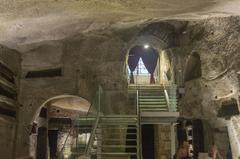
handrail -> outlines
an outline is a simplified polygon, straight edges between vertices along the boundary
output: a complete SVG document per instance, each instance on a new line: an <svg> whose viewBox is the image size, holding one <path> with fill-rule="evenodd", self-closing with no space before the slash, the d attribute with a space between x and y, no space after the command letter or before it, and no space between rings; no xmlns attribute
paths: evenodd
<svg viewBox="0 0 240 159"><path fill-rule="evenodd" d="M69 131L68 135L67 136L61 149L59 153L60 154L62 154L68 139L73 129L73 125Z"/></svg>
<svg viewBox="0 0 240 159"><path fill-rule="evenodd" d="M102 89L100 85L99 88L98 92L94 98L95 99L97 99L98 103L93 102L90 106L87 113L86 113L85 117L88 118L91 112L92 107L94 110L94 106L96 106L97 115L96 116L96 121L92 130L90 138L85 150L85 155L87 155L87 157L90 153L91 147L93 143L94 139L95 132L97 128L100 117L100 98L102 91ZM71 133L74 129L73 124L71 128L69 131L62 147L59 153L60 155L63 154L64 149L66 145L68 139Z"/></svg>
<svg viewBox="0 0 240 159"><path fill-rule="evenodd" d="M92 130L91 133L88 143L85 150L85 156L89 156L91 149L92 146L94 141L96 129L97 129L100 118L100 112L98 112L96 119L96 121Z"/></svg>
<svg viewBox="0 0 240 159"><path fill-rule="evenodd" d="M96 109L97 113L98 112L102 111L100 109L100 100L102 91L102 87L100 85L98 91L99 92L95 95L94 99L98 99L98 103ZM86 115L86 117L89 116L91 108L95 106L96 103L91 103L91 104Z"/></svg>
<svg viewBox="0 0 240 159"><path fill-rule="evenodd" d="M170 107L169 96L166 88L165 85L163 85L165 97L167 104L169 112L171 110Z"/></svg>
<svg viewBox="0 0 240 159"><path fill-rule="evenodd" d="M140 132L137 133L137 157L138 155L137 159L142 159L142 145L141 147L142 143L141 136L142 136L141 131L141 113L139 103L139 92L138 88L136 93L137 97L136 108L137 113L136 111L138 118L138 129L136 129ZM141 88L140 89L141 91Z"/></svg>
<svg viewBox="0 0 240 159"><path fill-rule="evenodd" d="M97 129L100 118L101 110L101 98L102 88L100 85L99 88L98 92L97 96L98 94L97 98L98 96L97 111L96 120L92 130L91 133L88 143L85 150L85 156L89 156L90 154L91 148L93 144L95 136L96 129Z"/></svg>

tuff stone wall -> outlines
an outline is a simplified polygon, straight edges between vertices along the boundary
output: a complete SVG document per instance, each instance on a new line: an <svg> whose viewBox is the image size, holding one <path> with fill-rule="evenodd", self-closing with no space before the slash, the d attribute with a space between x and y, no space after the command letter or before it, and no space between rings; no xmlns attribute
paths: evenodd
<svg viewBox="0 0 240 159"><path fill-rule="evenodd" d="M206 120L210 123L211 127L219 129L223 136L229 135L226 131L222 131L231 121L223 117L219 118L217 114L223 102L230 100L233 98L239 102L238 95L239 97L239 82L238 71L240 67L239 53L240 49L239 45L240 41L240 32L239 27L240 21L239 17L228 17L226 18L212 18L204 20L192 22L189 22L182 34L180 38L179 48L175 48L175 53L182 56L181 61L185 65L181 68L187 69L187 57L193 50L200 56L202 77L184 83L185 95L180 99L179 106L181 115L185 116L198 118ZM228 138L226 137L221 137L221 140L216 137L216 143L223 153L221 153L222 157L225 158L229 147L223 147L224 143L227 143ZM239 156L239 152L234 152L233 158L237 158ZM219 136L219 131L214 131L215 135Z"/></svg>
<svg viewBox="0 0 240 159"><path fill-rule="evenodd" d="M126 63L125 61L127 52L136 37L142 29L153 22L149 22L124 28L111 28L79 34L60 41L48 41L38 44L40 46L23 54L23 62L22 66L24 67L23 75L30 70L48 68L57 66L63 68L63 77L26 79L23 76L21 80L21 101L22 107L20 111L20 117L18 135L18 156L23 156L29 153L29 135L26 129L31 123L33 117L41 105L48 99L58 95L67 94L78 95L85 98L89 101L93 101L98 85L102 85L104 89L112 89L127 90ZM223 101L235 98L239 102L239 69L240 65L239 56L239 46L240 38L239 21L239 17L227 17L223 18L213 18L200 20L182 21L173 21L161 22L172 26L170 34L156 34L155 37L164 37L163 41L171 42L174 36L174 43L168 44L168 48L172 52L170 60L174 67L176 83L185 88L185 93L179 101L179 108L182 116L198 118L209 122L211 128L219 128L226 127L229 121L224 118L218 118L217 113ZM200 56L202 76L200 78L184 82L184 75L187 65L187 58L193 50ZM123 113L128 111L128 105L121 102L127 97L113 93L107 100L108 106L106 109L109 112L117 112ZM157 25L153 30L161 31L161 27L166 25ZM166 35L171 35L169 40L166 40ZM150 31L149 34L155 33Z"/></svg>
<svg viewBox="0 0 240 159"><path fill-rule="evenodd" d="M20 55L17 51L13 50L10 49L1 45L0 46L0 59L1 63L11 71L13 72L14 76L14 80L12 83L7 80L6 79L3 72L5 72L3 67L0 68L1 74L1 85L0 83L1 89L1 94L0 92L1 99L0 106L1 110L0 115L0 142L1 148L0 150L1 158L8 159L12 159L15 153L16 137L17 126L18 116L18 108L19 110L18 98L12 99L5 94L5 90L10 91L12 86L15 91L17 95L19 91L19 80L18 80L21 72L20 61L21 63ZM6 112L9 111L14 112L15 115L8 115L10 114ZM14 104L8 104L9 101Z"/></svg>
<svg viewBox="0 0 240 159"><path fill-rule="evenodd" d="M155 141L155 158L162 159L167 159L171 158L171 125L155 125L155 135L154 133Z"/></svg>

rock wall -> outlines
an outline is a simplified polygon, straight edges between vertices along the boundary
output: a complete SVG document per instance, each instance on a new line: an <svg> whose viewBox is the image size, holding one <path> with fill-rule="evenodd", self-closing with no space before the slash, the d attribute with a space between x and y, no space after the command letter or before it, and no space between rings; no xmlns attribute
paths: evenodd
<svg viewBox="0 0 240 159"><path fill-rule="evenodd" d="M28 129L32 123L36 114L39 110L45 101L53 97L64 94L77 95L82 97L93 103L98 86L100 85L105 89L122 89L127 88L127 79L125 75L125 62L126 50L124 50L126 42L124 42L119 36L115 36L120 32L112 33L96 35L99 33L85 35L81 35L64 40L60 42L49 42L49 45L43 43L43 47L38 47L32 50L27 53L23 53L23 57L24 57L22 65L24 69L22 78L21 79L21 102L22 106L20 110L20 114L17 156L26 156L29 152L29 130ZM42 78L30 78L26 79L25 76L28 71L47 69L55 67L57 66L62 68L62 76ZM120 99L118 95L119 93L110 92L112 97L108 106L113 108L111 110L105 109L110 112L115 111L120 112L127 111L123 106L127 107L127 105L121 104L117 101L121 101L124 96ZM44 49L43 49L45 45L48 46ZM37 65L36 69L34 65Z"/></svg>
<svg viewBox="0 0 240 159"><path fill-rule="evenodd" d="M0 150L1 158L8 159L12 159L14 156L15 152L17 124L18 118L18 111L19 107L18 100L19 86L19 82L18 80L21 72L20 61L21 63L20 55L18 52L5 47L0 45L0 61L1 65L0 70L0 89L1 87L0 96L0 142L1 148Z"/></svg>
<svg viewBox="0 0 240 159"><path fill-rule="evenodd" d="M21 103L19 127L18 134L18 150L17 156L26 156L29 152L29 132L25 130L31 123L36 112L47 99L64 94L78 95L92 102L99 85L106 89L116 89L123 90L121 96L116 92L111 94L106 101L109 105L104 109L108 112L112 112L123 113L128 111L128 105L123 103L125 96L127 87L126 60L127 51L134 43L138 35L144 36L150 34L166 42L164 46L172 52L170 60L174 67L176 83L185 89L185 93L179 101L179 109L182 116L203 119L209 122L212 128L219 128L226 127L229 120L217 117L217 113L223 101L234 98L239 102L239 75L240 59L239 61L240 42L239 17L228 17L224 18L213 18L201 20L181 21L166 21L156 25L148 31L144 28L153 22L149 22L133 26L129 26L124 28L110 28L86 33L82 33L60 41L47 41L37 45L41 46L23 54L23 75L21 79ZM199 55L201 63L201 77L185 82L185 70L193 65L187 65L188 56L194 51ZM50 78L37 78L25 79L24 75L31 70L39 70L52 68L57 66L62 68L62 76ZM165 31L169 34L161 34L161 31ZM167 29L170 24L171 32ZM169 40L167 35L171 35ZM144 32L139 31L144 29Z"/></svg>
<svg viewBox="0 0 240 159"><path fill-rule="evenodd" d="M218 113L224 101L230 100L233 98L239 102L238 95L239 97L239 77L238 73L240 66L240 32L239 27L240 21L240 17L228 17L224 18L212 18L204 20L189 22L185 29L180 37L179 48L175 48L175 53L182 57L181 62L185 63L184 70L188 70L187 57L194 51L200 56L201 64L201 70L202 76L184 83L185 91L184 97L180 99L179 106L181 115L190 117L203 119L208 121L212 128L226 128L230 121L229 118L218 117ZM223 148L222 145L227 143L228 137L220 138L216 136L215 141L217 145L224 153L221 153L222 157L226 159L226 154L228 147ZM229 134L223 131L222 134L226 136ZM234 158L237 158L238 154L234 153ZM214 135L218 136L217 130ZM191 74L186 74L186 76L191 76Z"/></svg>
<svg viewBox="0 0 240 159"><path fill-rule="evenodd" d="M166 159L171 158L171 125L155 125L155 131L154 138L155 144L154 142L155 148L155 158L162 159Z"/></svg>

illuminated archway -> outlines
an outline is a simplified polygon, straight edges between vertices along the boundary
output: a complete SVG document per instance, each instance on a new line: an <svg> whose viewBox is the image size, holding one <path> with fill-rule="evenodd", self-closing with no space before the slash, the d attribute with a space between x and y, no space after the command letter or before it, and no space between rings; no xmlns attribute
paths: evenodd
<svg viewBox="0 0 240 159"><path fill-rule="evenodd" d="M61 152L62 146L63 141L67 140L68 133L73 133L71 129L74 119L80 115L84 116L87 114L91 106L90 102L83 98L78 96L70 95L60 95L47 100L40 106L32 120L32 126L30 134L30 148L31 156L35 156L38 158L44 159L48 156L56 157L57 153ZM56 129L56 123L60 123L60 128ZM54 137L52 131L58 130ZM65 127L63 132L61 127ZM73 137L68 141L73 141ZM61 137L59 139L59 132ZM54 142L56 144L51 144Z"/></svg>

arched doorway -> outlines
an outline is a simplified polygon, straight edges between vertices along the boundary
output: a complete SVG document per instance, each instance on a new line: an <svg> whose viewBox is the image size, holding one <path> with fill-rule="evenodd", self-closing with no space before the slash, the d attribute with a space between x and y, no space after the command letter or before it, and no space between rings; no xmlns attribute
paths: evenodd
<svg viewBox="0 0 240 159"><path fill-rule="evenodd" d="M137 45L129 49L126 64L127 62L127 66L128 80L129 85L142 85L146 86L163 85L174 84L174 66L170 55L169 50L164 50L160 48L156 49L155 48L150 46L151 45Z"/></svg>
<svg viewBox="0 0 240 159"><path fill-rule="evenodd" d="M129 82L130 84L143 85L154 84L159 83L159 70L157 66L158 64L159 66L159 54L157 50L152 47L151 47L148 45L142 46L139 45L135 46L129 50L127 64L128 64Z"/></svg>
<svg viewBox="0 0 240 159"><path fill-rule="evenodd" d="M58 158L58 154L62 151L63 147L66 143L67 138L72 138L68 142L73 142L74 138L72 130L73 121L79 116L85 116L89 110L91 104L85 99L77 96L67 95L63 95L48 99L39 109L39 110L36 114L32 124L33 125L32 130L30 136L30 145L31 143L30 150L32 156L37 159L48 159L46 158L54 159ZM72 143L68 143L69 147Z"/></svg>

